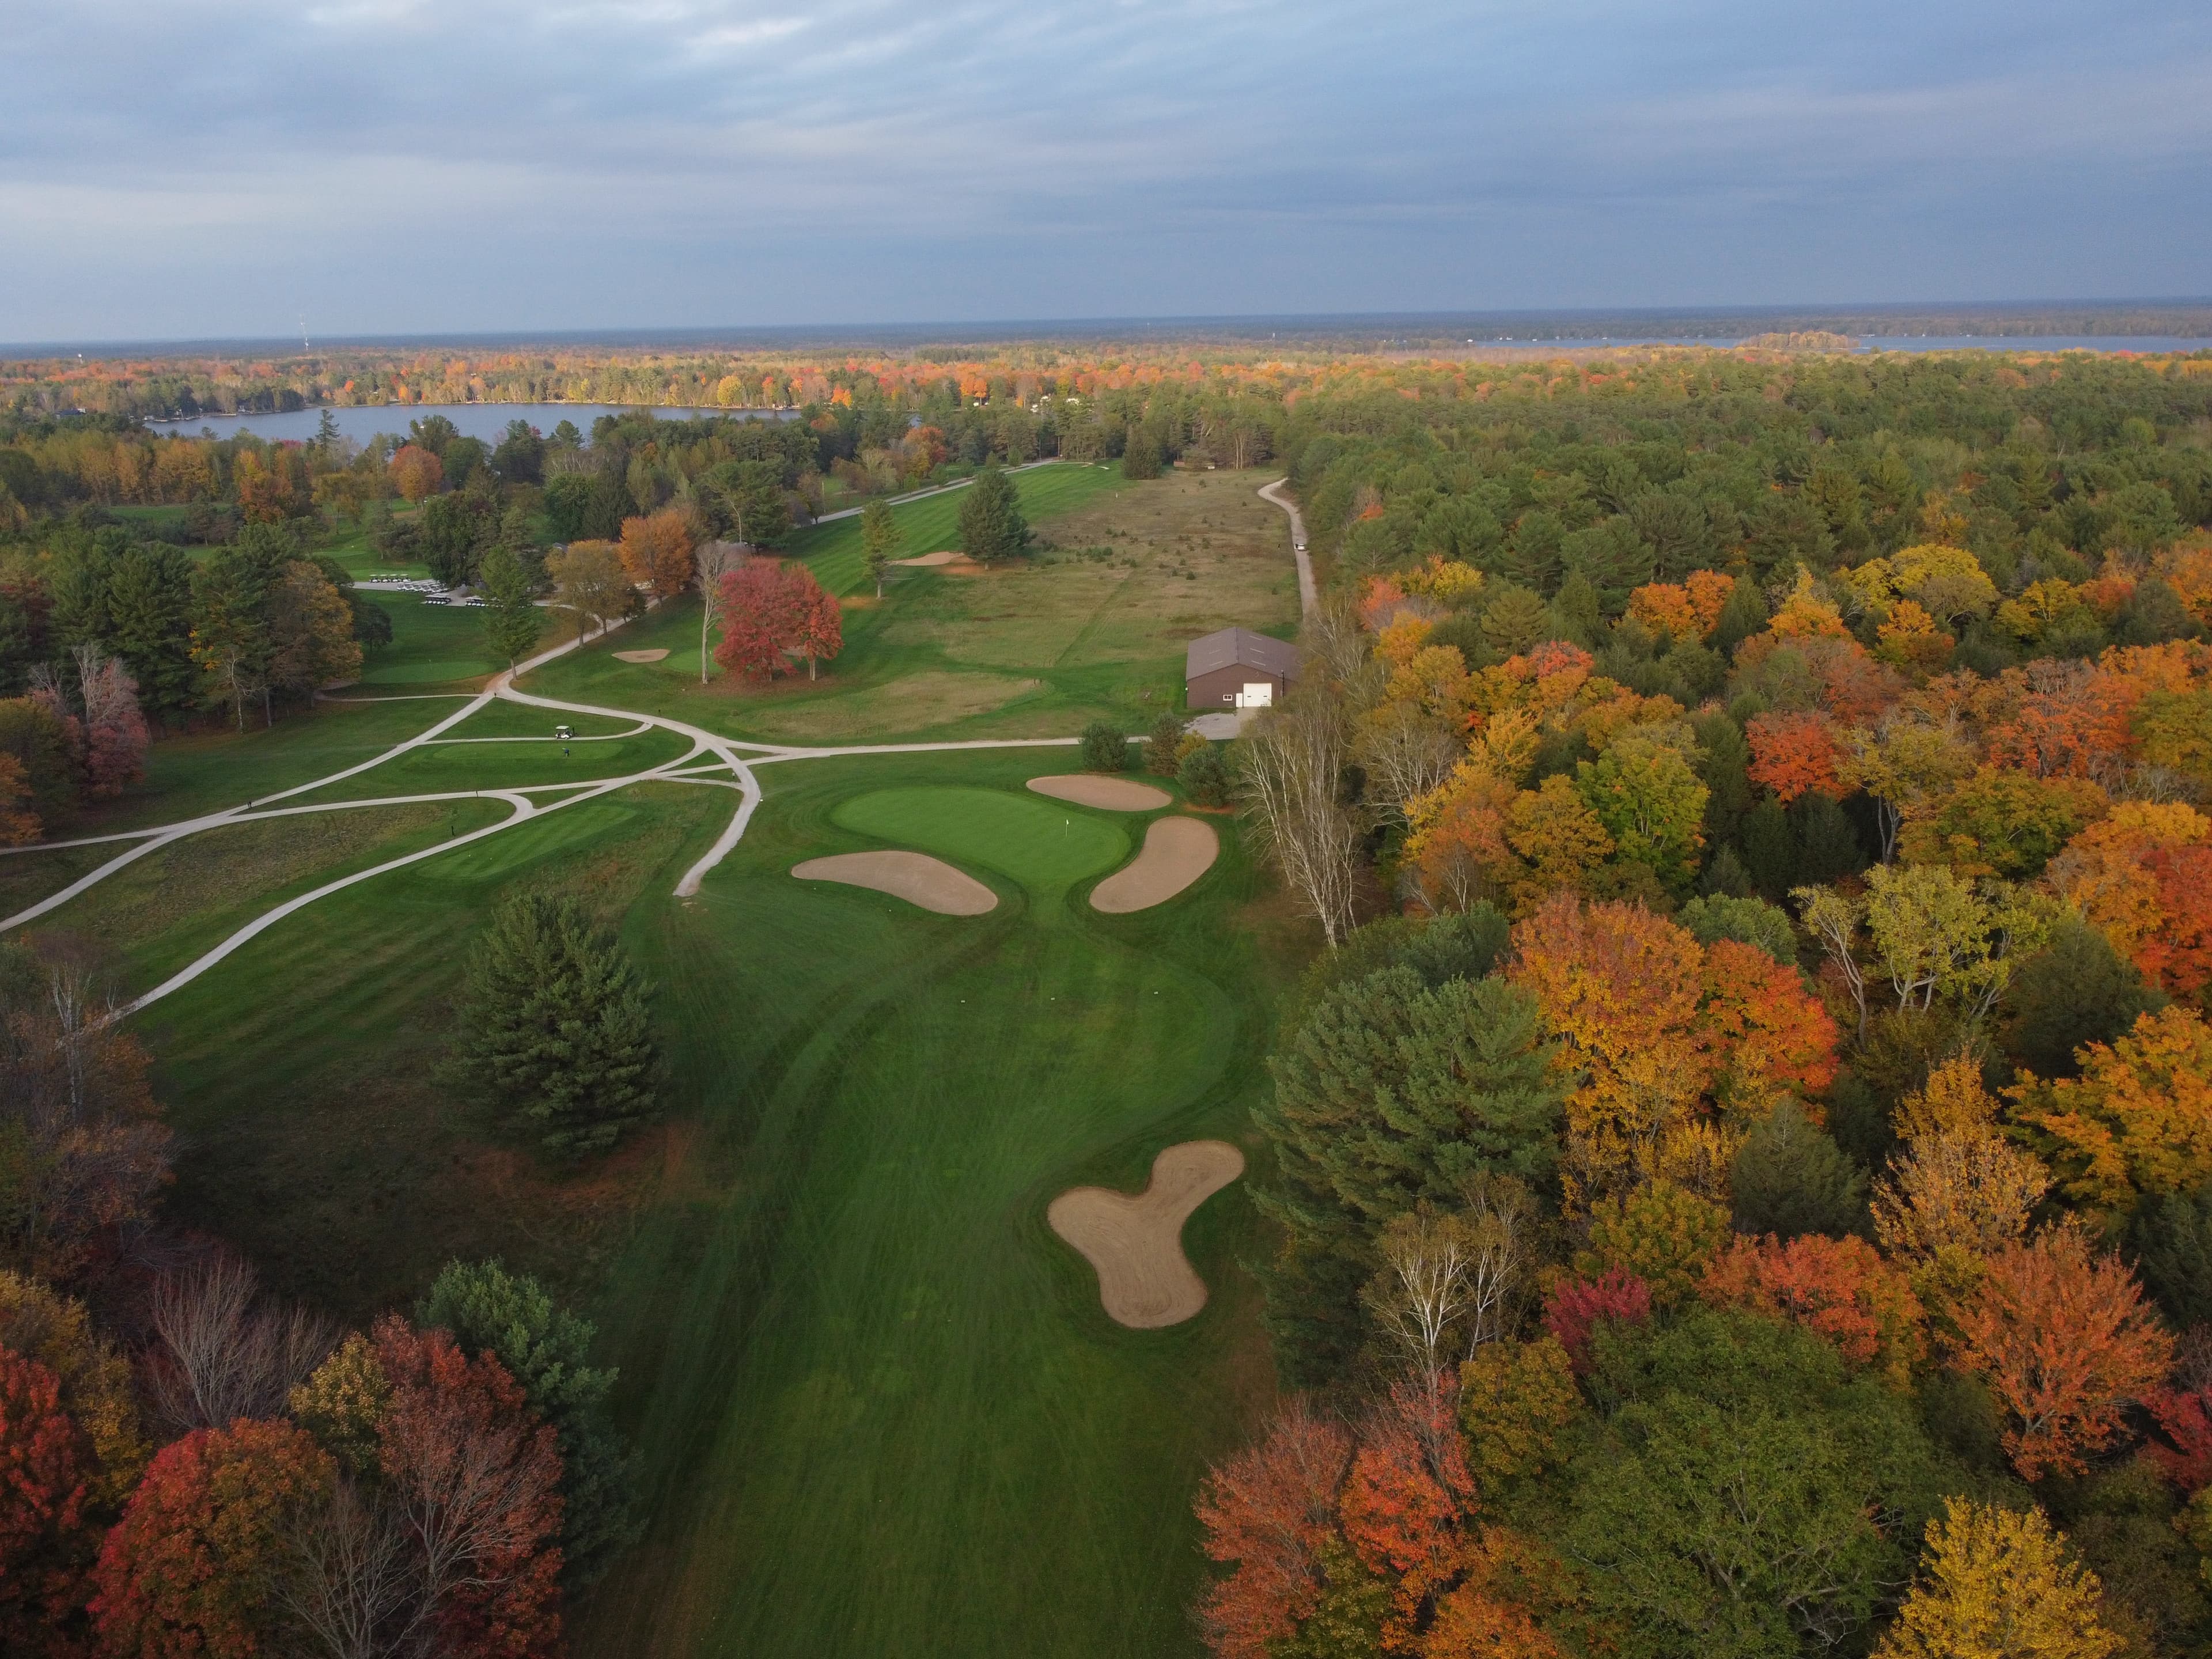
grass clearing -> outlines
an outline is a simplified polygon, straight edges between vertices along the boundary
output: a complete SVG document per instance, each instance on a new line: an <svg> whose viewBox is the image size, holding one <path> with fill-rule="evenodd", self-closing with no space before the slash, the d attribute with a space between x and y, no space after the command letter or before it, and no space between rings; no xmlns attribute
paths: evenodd
<svg viewBox="0 0 2212 1659"><path fill-rule="evenodd" d="M1073 509L1099 495L1128 487L1117 462L1103 465L1059 463L1011 473L1023 514L1033 524ZM861 592L866 587L860 519L855 516L802 529L787 539L785 552L806 562L826 589L840 597ZM959 546L958 517L965 488L942 492L891 507L904 542L901 557Z"/></svg>
<svg viewBox="0 0 2212 1659"><path fill-rule="evenodd" d="M1069 735L1096 718L1139 731L1160 708L1182 706L1183 648L1190 638L1231 623L1287 635L1298 619L1295 574L1282 515L1255 493L1272 471L1183 473L1133 485L1118 477L1071 497L1066 512L1036 520L1051 547L1027 563L974 574L941 569L898 569L880 604L869 593L846 600L844 650L817 684L794 678L765 690L716 680L700 686L697 605L689 599L662 606L614 636L622 648L669 648L660 664L623 664L596 644L531 676L529 689L573 700L645 708L732 736L798 743ZM845 552L826 545L797 549L831 586ZM1095 469L1053 467L1018 475L1024 484L1062 474L1106 478ZM957 514L957 492L903 510L933 506ZM855 520L809 532L858 534Z"/></svg>

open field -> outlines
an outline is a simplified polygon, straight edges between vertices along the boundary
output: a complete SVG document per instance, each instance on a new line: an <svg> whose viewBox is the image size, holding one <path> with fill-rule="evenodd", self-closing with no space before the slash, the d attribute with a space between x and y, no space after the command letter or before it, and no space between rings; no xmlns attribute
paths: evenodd
<svg viewBox="0 0 2212 1659"><path fill-rule="evenodd" d="M1285 634L1297 621L1295 577L1282 514L1255 494L1273 473L1188 473L1097 490L1064 514L1036 521L1053 548L1023 565L972 574L960 568L895 570L882 602L866 592L847 598L844 652L815 684L797 678L766 690L700 679L696 601L669 604L619 632L622 649L667 647L671 655L656 664L621 663L600 646L559 661L531 678L529 689L548 696L650 709L729 734L773 742L817 743L1070 734L1096 718L1140 730L1161 708L1181 706L1182 652L1188 639L1231 623ZM848 551L857 580L857 542L798 549L835 588ZM1051 467L1018 475L1025 492L1058 477L1109 477L1092 469ZM902 516L941 508L949 537L957 493L897 509ZM809 534L858 534L854 520ZM908 550L927 551L926 540L909 530Z"/></svg>
<svg viewBox="0 0 2212 1659"><path fill-rule="evenodd" d="M1116 462L1096 465L1056 464L1019 471L1011 474L1024 514L1032 525L1073 510L1101 495L1128 487ZM787 538L782 551L806 562L829 592L841 596L862 592L866 585L860 520L858 515L799 530ZM955 489L891 508L905 542L900 557L960 547L957 522L965 491Z"/></svg>

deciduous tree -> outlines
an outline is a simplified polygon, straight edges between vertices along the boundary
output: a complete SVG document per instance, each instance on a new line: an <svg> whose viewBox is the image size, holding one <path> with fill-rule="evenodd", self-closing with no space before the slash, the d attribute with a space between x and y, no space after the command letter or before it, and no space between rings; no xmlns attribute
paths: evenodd
<svg viewBox="0 0 2212 1659"><path fill-rule="evenodd" d="M670 507L647 515L627 518L623 521L618 551L624 570L634 586L649 589L656 598L667 600L688 590L694 577L694 539L689 520L683 512Z"/></svg>
<svg viewBox="0 0 2212 1659"><path fill-rule="evenodd" d="M1903 1389L1924 1351L1923 1312L1904 1274L1888 1265L1863 1238L1810 1236L1784 1241L1771 1236L1758 1240L1738 1237L1713 1261L1698 1290L1705 1301L1713 1306L1735 1306L1792 1320L1830 1342L1850 1368L1877 1371L1891 1387Z"/></svg>
<svg viewBox="0 0 2212 1659"><path fill-rule="evenodd" d="M1262 1443L1214 1468L1202 1485L1196 1506L1209 1558L1234 1570L1200 1596L1198 1613L1207 1642L1219 1659L1269 1659L1318 1605L1328 1584L1324 1550L1334 1535L1336 1495L1352 1459L1352 1441L1348 1431L1294 1399L1273 1421Z"/></svg>
<svg viewBox="0 0 2212 1659"><path fill-rule="evenodd" d="M89 1460L82 1432L61 1406L59 1381L47 1366L0 1344L0 1649L21 1656L66 1650L87 1592L83 1580L97 1540L88 1522Z"/></svg>
<svg viewBox="0 0 2212 1659"><path fill-rule="evenodd" d="M2110 1044L2093 1043L2081 1052L2081 1076L2046 1081L2028 1073L2010 1093L2013 1115L2057 1173L2061 1188L2075 1201L2117 1219L2142 1200L2194 1188L2212 1178L2212 1030L2195 1011L2175 1006L2140 1017L2132 1030Z"/></svg>
<svg viewBox="0 0 2212 1659"><path fill-rule="evenodd" d="M1946 1499L1944 1514L1927 1524L1920 1575L1875 1651L1877 1659L2108 1659L2125 1644L2099 1621L2102 1589L2096 1577L2074 1561L2039 1509L2005 1510L1954 1497Z"/></svg>
<svg viewBox="0 0 2212 1659"><path fill-rule="evenodd" d="M336 1475L331 1462L304 1431L289 1424L241 1419L226 1428L197 1430L158 1453L100 1552L93 1577L92 1619L104 1653L136 1659L244 1659L260 1651L276 1617L270 1587L283 1567L289 1537L300 1516L324 1498Z"/></svg>
<svg viewBox="0 0 2212 1659"><path fill-rule="evenodd" d="M2128 1269L2113 1256L2094 1256L2083 1235L2074 1227L2057 1227L1990 1255L1980 1290L1957 1314L1961 1336L1956 1364L1982 1374L2008 1414L2004 1446L2023 1479L2079 1471L2086 1456L2102 1450L2120 1431L2122 1408L2160 1387L2172 1359L2172 1345Z"/></svg>

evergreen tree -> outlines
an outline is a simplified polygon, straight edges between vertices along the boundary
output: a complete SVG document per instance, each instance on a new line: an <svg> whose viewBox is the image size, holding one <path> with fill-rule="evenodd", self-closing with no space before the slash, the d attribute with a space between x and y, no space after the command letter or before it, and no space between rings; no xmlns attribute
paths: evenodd
<svg viewBox="0 0 2212 1659"><path fill-rule="evenodd" d="M491 1352L523 1390L530 1405L556 1431L562 1463L563 1577L573 1590L601 1577L612 1557L637 1535L634 1468L628 1452L605 1418L605 1401L618 1373L587 1364L595 1327L556 1305L537 1279L510 1273L495 1260L471 1264L450 1261L415 1311L418 1328L447 1329L467 1355Z"/></svg>
<svg viewBox="0 0 2212 1659"><path fill-rule="evenodd" d="M1080 735L1079 752L1085 769L1105 772L1119 772L1126 769L1128 763L1128 738L1120 729L1109 722L1097 721L1085 726Z"/></svg>
<svg viewBox="0 0 2212 1659"><path fill-rule="evenodd" d="M2103 933L2071 915L2055 926L2046 947L2019 966L2008 989L2001 1042L2007 1054L2017 1064L2047 1078L2075 1074L2075 1051L2093 1041L2108 1042L2127 1031L2141 1014L2166 1006L2165 995L2145 986L2138 971L2118 955Z"/></svg>
<svg viewBox="0 0 2212 1659"><path fill-rule="evenodd" d="M1785 1239L1809 1232L1839 1236L1857 1229L1865 1213L1865 1176L1794 1101L1785 1100L1751 1130L1733 1161L1731 1180L1735 1230L1751 1235L1775 1234Z"/></svg>
<svg viewBox="0 0 2212 1659"><path fill-rule="evenodd" d="M1030 530L1018 507L1015 488L1010 477L996 466L987 466L979 472L962 500L958 524L963 549L971 559L986 563L1027 555L1030 550Z"/></svg>
<svg viewBox="0 0 2212 1659"><path fill-rule="evenodd" d="M478 576L486 605L482 617L487 644L495 655L507 658L511 668L534 646L542 630L543 617L532 600L531 581L519 558L506 547L495 547L484 556Z"/></svg>
<svg viewBox="0 0 2212 1659"><path fill-rule="evenodd" d="M1179 769L1178 753L1185 735L1183 717L1170 710L1164 710L1154 719L1145 742L1145 767L1148 772L1158 776L1170 777L1176 775Z"/></svg>
<svg viewBox="0 0 2212 1659"><path fill-rule="evenodd" d="M609 1148L651 1109L653 1051L644 984L617 942L593 924L573 899L524 894L498 911L469 964L461 1011L458 1071L504 1105L553 1153L574 1157Z"/></svg>
<svg viewBox="0 0 2212 1659"><path fill-rule="evenodd" d="M1276 1176L1254 1201L1287 1231L1287 1248L1265 1271L1269 1322L1302 1380L1323 1381L1351 1358L1362 1339L1358 1291L1373 1273L1375 1241L1385 1224L1424 1202L1458 1208L1475 1179L1493 1173L1540 1178L1550 1170L1562 1099L1534 996L1501 979L1449 978L1431 989L1414 967L1396 965L1326 992L1310 1006L1291 1040L1270 1062L1276 1089L1254 1115L1275 1149Z"/></svg>
<svg viewBox="0 0 2212 1659"><path fill-rule="evenodd" d="M1194 805L1217 807L1227 805L1231 785L1229 771L1219 748L1210 742L1185 754L1176 769L1176 779L1187 799Z"/></svg>
<svg viewBox="0 0 2212 1659"><path fill-rule="evenodd" d="M889 563L900 551L903 540L890 507L880 499L870 501L862 510L861 523L865 569L868 580L873 584L878 599L883 596Z"/></svg>
<svg viewBox="0 0 2212 1659"><path fill-rule="evenodd" d="M189 708L195 700L196 670L190 653L192 562L180 548L141 542L117 562L106 598L113 649L125 661L137 685L142 706L155 714Z"/></svg>

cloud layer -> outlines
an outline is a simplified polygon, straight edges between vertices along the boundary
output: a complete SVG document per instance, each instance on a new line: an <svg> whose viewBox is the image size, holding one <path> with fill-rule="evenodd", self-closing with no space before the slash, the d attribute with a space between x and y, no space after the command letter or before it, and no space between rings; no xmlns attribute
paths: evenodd
<svg viewBox="0 0 2212 1659"><path fill-rule="evenodd" d="M1765 0L1547 0L1547 4L1113 0L1087 7L895 0L79 0L11 25L11 96L0 109L0 337L19 340L283 333L299 316L321 332L2195 294L2210 289L2212 12L2192 0L2028 0L1778 7Z"/></svg>

